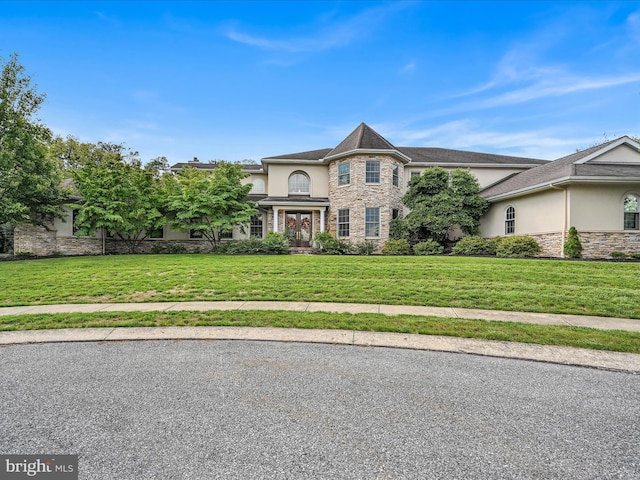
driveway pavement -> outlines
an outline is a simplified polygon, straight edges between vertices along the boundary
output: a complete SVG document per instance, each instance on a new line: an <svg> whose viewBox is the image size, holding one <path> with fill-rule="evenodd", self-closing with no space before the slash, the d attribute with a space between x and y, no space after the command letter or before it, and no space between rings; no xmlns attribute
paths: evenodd
<svg viewBox="0 0 640 480"><path fill-rule="evenodd" d="M290 479L313 478L350 479L616 479L640 479L638 440L640 436L640 383L637 376L626 373L490 357L415 350L283 342L162 340L141 342L96 342L7 346L0 349L0 452L42 454L78 454L80 479Z"/></svg>

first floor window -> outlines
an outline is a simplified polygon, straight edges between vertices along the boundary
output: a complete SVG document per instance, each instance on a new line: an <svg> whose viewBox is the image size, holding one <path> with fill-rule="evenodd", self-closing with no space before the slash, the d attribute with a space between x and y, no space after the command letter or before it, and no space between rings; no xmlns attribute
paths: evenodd
<svg viewBox="0 0 640 480"><path fill-rule="evenodd" d="M233 239L233 231L230 231L226 232L220 232L219 235L219 239Z"/></svg>
<svg viewBox="0 0 640 480"><path fill-rule="evenodd" d="M164 228L161 228L154 230L149 233L149 238L152 239L163 239L164 237Z"/></svg>
<svg viewBox="0 0 640 480"><path fill-rule="evenodd" d="M250 227L250 238L259 238L259 239L263 238L263 218L261 214L256 216L252 217Z"/></svg>
<svg viewBox="0 0 640 480"><path fill-rule="evenodd" d="M365 183L380 183L380 160L367 160L365 166Z"/></svg>
<svg viewBox="0 0 640 480"><path fill-rule="evenodd" d="M390 218L394 219L399 218L400 214L400 210L396 208L393 208L392 211L392 217Z"/></svg>
<svg viewBox="0 0 640 480"><path fill-rule="evenodd" d="M377 207L373 208L366 208L365 217L365 237L380 237L380 209Z"/></svg>
<svg viewBox="0 0 640 480"><path fill-rule="evenodd" d="M338 165L338 186L346 185L350 184L350 165L349 161Z"/></svg>
<svg viewBox="0 0 640 480"><path fill-rule="evenodd" d="M515 208L512 206L508 206L505 212L505 235L515 234Z"/></svg>
<svg viewBox="0 0 640 480"><path fill-rule="evenodd" d="M338 237L349 237L350 233L349 228L350 230L350 214L349 209L338 209L338 222L337 229Z"/></svg>
<svg viewBox="0 0 640 480"><path fill-rule="evenodd" d="M202 231L191 229L189 232L189 238L192 239L202 239L203 237L203 235Z"/></svg>
<svg viewBox="0 0 640 480"><path fill-rule="evenodd" d="M80 227L77 223L77 218L80 212L77 208L72 211L72 230L73 234L77 233L80 229Z"/></svg>
<svg viewBox="0 0 640 480"><path fill-rule="evenodd" d="M639 207L638 196L632 194L628 194L624 199L624 230L637 230L640 228L639 219Z"/></svg>

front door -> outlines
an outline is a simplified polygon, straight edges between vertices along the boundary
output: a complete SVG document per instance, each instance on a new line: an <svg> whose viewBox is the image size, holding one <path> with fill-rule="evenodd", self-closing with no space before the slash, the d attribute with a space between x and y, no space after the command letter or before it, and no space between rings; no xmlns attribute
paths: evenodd
<svg viewBox="0 0 640 480"><path fill-rule="evenodd" d="M312 214L309 212L296 212L294 213L286 213L285 226L286 224L286 233L291 246L296 247L309 247L312 234Z"/></svg>

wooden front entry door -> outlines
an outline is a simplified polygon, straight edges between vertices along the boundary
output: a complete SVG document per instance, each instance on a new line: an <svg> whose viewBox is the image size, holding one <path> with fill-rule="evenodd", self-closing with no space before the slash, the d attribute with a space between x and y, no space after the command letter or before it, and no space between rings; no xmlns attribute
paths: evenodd
<svg viewBox="0 0 640 480"><path fill-rule="evenodd" d="M296 212L294 213L286 213L285 225L286 227L286 233L291 246L296 247L309 247L310 245L312 234L312 212Z"/></svg>

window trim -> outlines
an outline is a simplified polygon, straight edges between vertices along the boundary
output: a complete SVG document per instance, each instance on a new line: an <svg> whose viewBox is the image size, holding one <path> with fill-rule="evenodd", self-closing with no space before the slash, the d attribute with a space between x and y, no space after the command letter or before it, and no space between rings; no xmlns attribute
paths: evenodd
<svg viewBox="0 0 640 480"><path fill-rule="evenodd" d="M505 208L504 215L504 229L505 235L514 235L516 227L516 211L515 206L509 205Z"/></svg>
<svg viewBox="0 0 640 480"><path fill-rule="evenodd" d="M253 238L264 239L264 216L261 212L251 218L249 225L249 239ZM254 235L254 230L257 231L258 227L260 230L260 235Z"/></svg>
<svg viewBox="0 0 640 480"><path fill-rule="evenodd" d="M380 213L380 207L365 207L365 215L364 230L364 234L365 238L380 238L381 229L380 226L380 222L381 218ZM373 211L377 211L377 222L370 221L368 215L369 211ZM377 230L375 235L369 235L369 227L374 225L376 230Z"/></svg>
<svg viewBox="0 0 640 480"><path fill-rule="evenodd" d="M336 234L337 238L346 238L350 237L350 208L344 208L342 209L338 209L336 218L337 224ZM341 220L341 213L346 213L346 222L343 215ZM346 230L346 234L343 234L345 230Z"/></svg>
<svg viewBox="0 0 640 480"><path fill-rule="evenodd" d="M350 162L343 162L338 164L337 177L338 175L338 186L343 186L350 185L350 179L351 173ZM341 167L343 167L346 166L348 170L345 174L340 172Z"/></svg>
<svg viewBox="0 0 640 480"><path fill-rule="evenodd" d="M365 162L365 184L381 184L381 161L378 159L367 159ZM370 170L369 167L370 163L372 165L377 163L377 170ZM370 175L375 175L376 180L370 180Z"/></svg>
<svg viewBox="0 0 640 480"><path fill-rule="evenodd" d="M289 175L288 180L288 196L295 195L310 195L311 191L311 179L309 175L305 172L300 170L296 170ZM298 175L303 176L307 182L307 191L292 191L291 186L291 178Z"/></svg>
<svg viewBox="0 0 640 480"><path fill-rule="evenodd" d="M623 231L636 231L640 230L640 195L630 192L623 196L622 204L623 218L622 220L623 224ZM627 211L626 206L626 200L631 197L635 199L636 205L635 211ZM628 215L632 215L633 221L633 227L627 227L627 219Z"/></svg>
<svg viewBox="0 0 640 480"><path fill-rule="evenodd" d="M164 240L165 238L165 229L164 227L160 227L159 229L152 231L148 232L148 239L151 240ZM154 233L158 233L156 232L160 232L161 236L154 236Z"/></svg>

